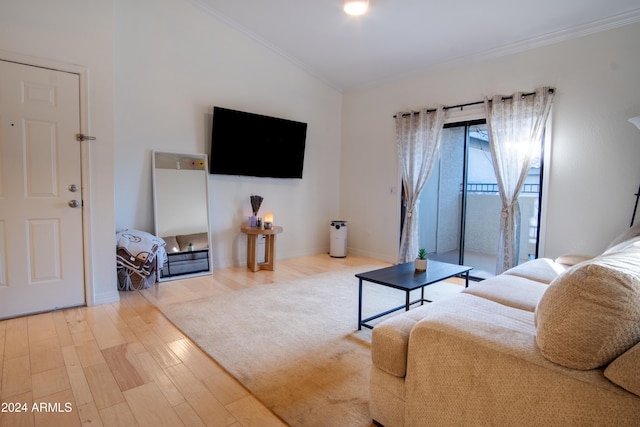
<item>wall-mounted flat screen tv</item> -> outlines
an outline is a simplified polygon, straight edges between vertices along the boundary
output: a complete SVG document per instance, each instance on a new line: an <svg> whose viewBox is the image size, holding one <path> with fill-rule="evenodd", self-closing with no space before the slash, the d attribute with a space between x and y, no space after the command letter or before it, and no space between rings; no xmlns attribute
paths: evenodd
<svg viewBox="0 0 640 427"><path fill-rule="evenodd" d="M219 107L214 107L212 127L211 149L209 161L211 174L252 176L257 177L288 178L302 178L303 171L307 124L300 122L240 111Z"/></svg>

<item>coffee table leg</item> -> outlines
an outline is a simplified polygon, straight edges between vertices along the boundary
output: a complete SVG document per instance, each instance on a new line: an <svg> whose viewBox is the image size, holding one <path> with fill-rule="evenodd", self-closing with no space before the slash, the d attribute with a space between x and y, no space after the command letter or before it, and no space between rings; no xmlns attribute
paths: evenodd
<svg viewBox="0 0 640 427"><path fill-rule="evenodd" d="M466 289L469 285L469 272L468 270L465 274L465 287Z"/></svg>
<svg viewBox="0 0 640 427"><path fill-rule="evenodd" d="M409 311L410 307L410 291L408 290L407 289L406 294L405 311Z"/></svg>
<svg viewBox="0 0 640 427"><path fill-rule="evenodd" d="M362 279L359 278L359 298L358 317L358 330L361 330L362 308Z"/></svg>

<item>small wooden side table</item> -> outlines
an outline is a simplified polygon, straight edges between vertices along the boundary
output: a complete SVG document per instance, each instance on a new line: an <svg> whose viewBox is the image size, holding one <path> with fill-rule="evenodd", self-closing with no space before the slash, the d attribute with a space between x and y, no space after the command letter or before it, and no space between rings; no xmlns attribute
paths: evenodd
<svg viewBox="0 0 640 427"><path fill-rule="evenodd" d="M247 225L243 225L241 228L241 232L247 235L247 266L251 271L255 272L259 270L268 270L273 271L275 268L275 243L276 235L283 232L283 227L279 226L274 226L270 229L266 229L257 227L251 227ZM257 250L258 248L257 239L260 234L265 236L265 263L257 263Z"/></svg>

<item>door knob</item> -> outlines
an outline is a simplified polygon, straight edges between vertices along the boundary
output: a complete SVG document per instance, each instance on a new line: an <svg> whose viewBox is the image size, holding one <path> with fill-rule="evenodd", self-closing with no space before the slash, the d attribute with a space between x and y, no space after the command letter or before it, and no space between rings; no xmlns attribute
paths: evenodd
<svg viewBox="0 0 640 427"><path fill-rule="evenodd" d="M75 192L79 189L78 188L75 184L71 184L68 186L68 190L71 192Z"/></svg>
<svg viewBox="0 0 640 427"><path fill-rule="evenodd" d="M76 200L70 200L68 203L69 206L73 208L76 208L80 206L80 203Z"/></svg>

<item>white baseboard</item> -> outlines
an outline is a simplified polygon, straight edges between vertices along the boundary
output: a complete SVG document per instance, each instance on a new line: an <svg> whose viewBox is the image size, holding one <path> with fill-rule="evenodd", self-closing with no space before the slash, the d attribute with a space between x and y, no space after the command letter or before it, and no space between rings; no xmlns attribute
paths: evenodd
<svg viewBox="0 0 640 427"><path fill-rule="evenodd" d="M98 294L94 295L93 301L87 301L88 306L98 305L111 303L120 301L120 296L118 291L115 289L112 291Z"/></svg>

